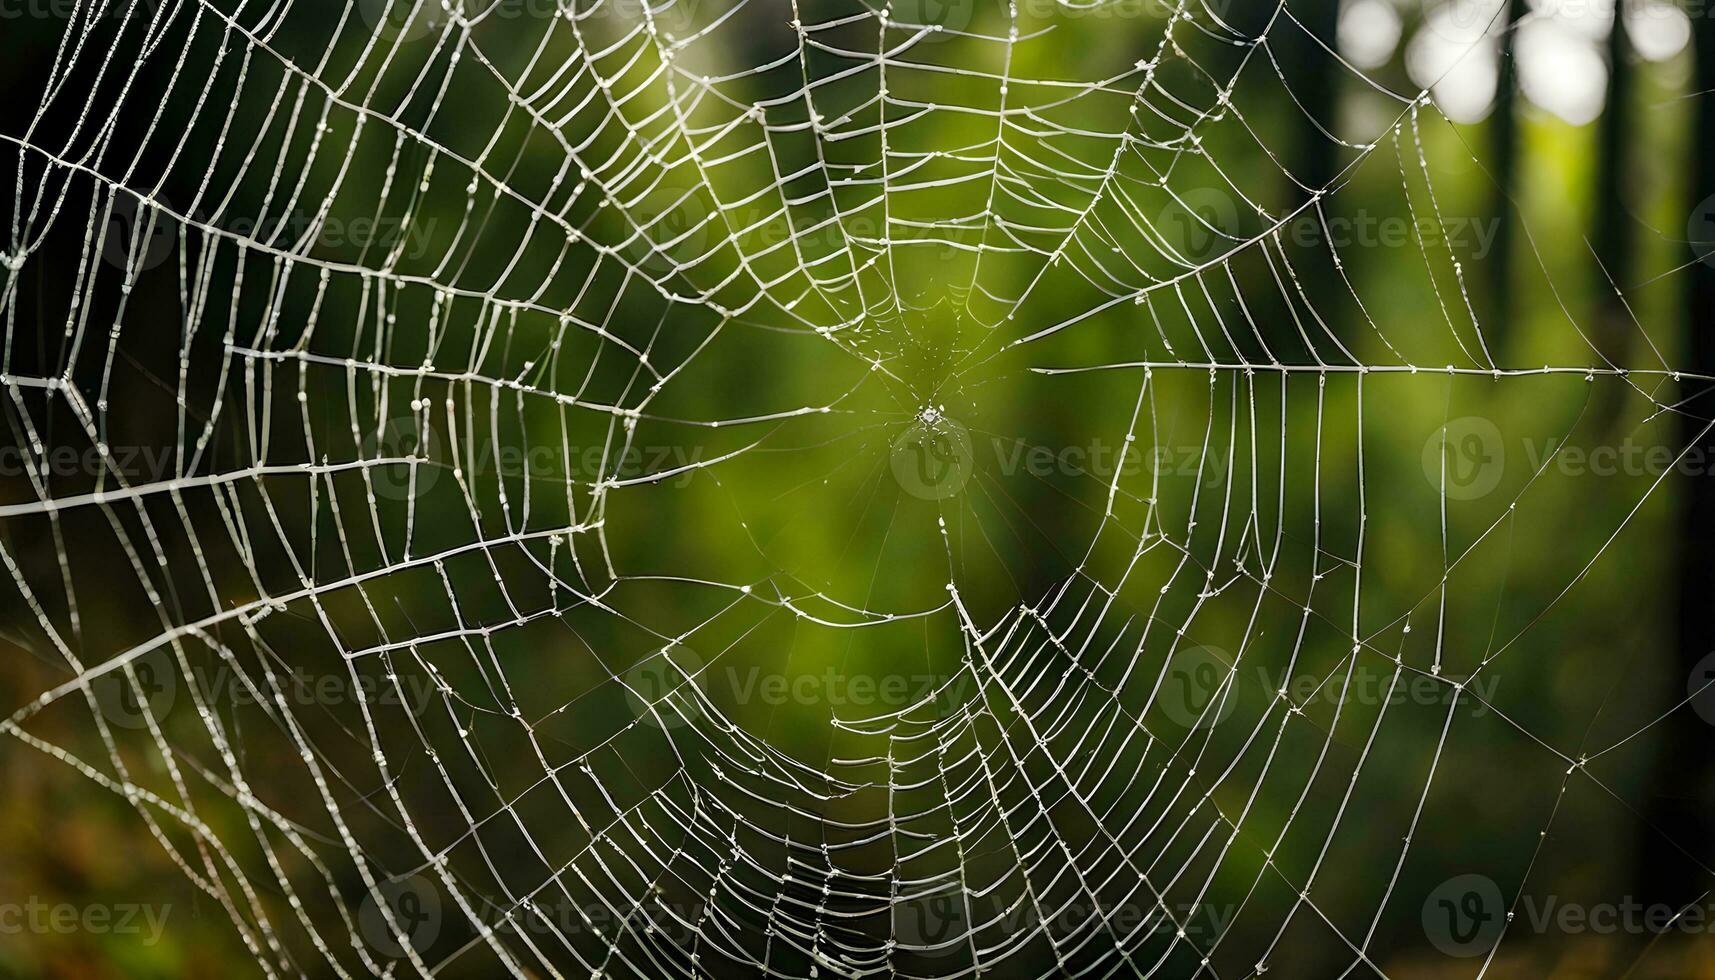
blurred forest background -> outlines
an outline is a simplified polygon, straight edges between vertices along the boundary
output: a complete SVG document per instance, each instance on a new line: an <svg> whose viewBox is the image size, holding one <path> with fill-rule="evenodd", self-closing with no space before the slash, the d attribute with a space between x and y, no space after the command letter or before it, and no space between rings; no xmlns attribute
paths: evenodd
<svg viewBox="0 0 1715 980"><path fill-rule="evenodd" d="M1344 819L1363 839L1319 875L1319 904L1369 921L1407 833L1415 840L1375 946L1376 968L1393 978L1476 977L1485 960L1446 956L1424 932L1422 898L1453 875L1483 873L1503 891L1576 903L1710 903L1715 697L1700 693L1715 640L1715 455L1704 383L1666 372L1715 375L1715 10L1686 1L1512 0L1288 0L1260 67L1233 97L1247 124L1215 127L1208 140L1219 174L1186 165L1174 194L1137 200L1172 249L1201 263L1239 247L1321 187L1332 224L1308 229L1296 275L1350 356L1329 363L1634 368L1638 376L1367 375L1360 432L1356 374L1263 381L1247 423L1237 381L1159 370L1152 437L1174 471L1128 475L1134 528L1216 527L1272 460L1251 458L1249 436L1293 461L1272 513L1307 557L1279 576L1303 585L1328 575L1303 672L1330 675L1355 612L1418 673L1485 677L1442 743L1443 706L1405 705L1362 765L1373 783ZM618 576L672 571L804 597L819 589L893 610L940 603L947 574L935 516L985 545L955 575L978 618L1039 597L1080 562L1108 482L1081 472L988 472L987 445L1117 446L1138 393L1136 371L1050 377L1027 369L1195 357L1206 314L1152 306L1163 344L1127 345L1129 302L1038 344L998 353L994 374L947 409L975 439L974 490L948 504L872 487L918 406L865 389L842 405L874 416L856 441L812 417L762 451L667 482L617 490L604 518ZM0 977L231 977L255 966L224 910L189 882L123 797L10 734L0 745L0 899L167 909L160 940L86 930L0 936ZM232 216L267 212L279 182L296 180L321 97L259 56L244 67L265 99L238 118L268 136L245 165L204 172L218 138L193 123L239 100L171 95L166 133L191 135L182 161L158 141L127 172L117 153L90 168L152 193L246 239L265 236ZM471 196L441 181L414 203L420 222L385 242L319 239L310 254L363 265L395 247L396 269L437 282L543 284L536 297L649 347L669 314L620 285L563 291L557 277L586 259L520 243L526 222L499 208L479 249L460 240ZM16 225L45 164L22 149L67 132L66 108L33 124L42 101L95 92L104 113L118 93L93 54L123 30L111 14L91 28L79 5L0 3L0 137L0 212ZM6 548L32 583L57 581L59 553L72 557L89 664L208 607L188 542L221 532L216 516L180 520L161 504L177 574L154 601L136 586L104 520L51 528L36 517L0 522ZM174 410L185 304L180 231L124 292L125 338L107 365L99 329L79 369L113 375L113 444L189 453L208 407ZM525 664L537 727L584 746L635 720L616 676L650 643L592 615L569 640L549 621L497 637L498 659ZM702 657L800 676L896 676L903 650L915 671L956 676L959 641L924 630L818 631L777 607L692 640ZM863 380L808 344L760 330L714 343L664 396L663 415L712 419L831 401ZM320 455L377 452L337 416L364 397L339 366L248 366L208 450L208 472L255 463L259 432L297 425L301 390ZM1715 978L1715 945L1704 931L1510 934L1482 976ZM88 210L62 219L6 281L8 374L52 376L79 284ZM914 394L937 389L950 356L987 343L942 280L1021 283L1008 259L976 272L966 251L901 259L924 301L895 339L872 341ZM1025 3L1024 20L1064 38L1009 65L1013 77L1092 77L1155 53L1168 17L1157 2L1116 1L1077 9ZM270 285L267 250L222 255L208 243L215 286L204 298L243 345L285 350L320 310L361 302L310 275ZM429 67L442 24L402 20L382 3L307 4L267 26L269 48L327 78L348 66L358 80L375 24ZM503 143L494 165L521 189L549 187L556 163L527 138L512 145L505 101L452 85L426 131L472 159ZM5 716L72 676L21 594L1 586L0 691ZM828 725L843 704L750 704L730 691L707 693L735 722L816 767L862 739ZM665 221L639 246L594 209L577 216L657 274L703 245L708 189L654 200ZM459 537L459 480L443 465L436 481L400 466L376 506L397 516L417 497L414 555ZM775 57L793 6L758 0L701 45L730 68ZM635 382L585 336L538 386L626 401ZM671 431L642 423L640 470L725 456L755 435ZM412 364L426 357L419 334L327 323L308 348ZM147 65L116 131L146 127L184 43L182 20L151 49L116 48ZM306 609L267 621L279 660L314 678L342 667ZM535 487L537 514L508 527L552 526L554 482L585 466L570 449L521 481L497 475L471 492L492 506ZM404 634L430 635L448 603L427 573L392 585L379 616ZM636 583L626 598L672 637L719 608L669 582ZM478 442L559 445L551 419L511 417L464 390ZM1327 933L1294 935L1273 958L1278 976L1329 977L1352 959ZM1105 299L1063 274L1021 307L1018 326L1049 327ZM433 324L475 348L481 317L402 290L387 325ZM23 730L92 759L104 753L81 703L31 716ZM1004 33L1000 4L943 2L893 16ZM485 590L490 569L451 567L466 622L498 621L510 600ZM1231 258L1232 290L1246 299L1277 295L1279 271L1254 247ZM437 94L403 70L367 80L406 117ZM1202 614L1200 643L1238 650L1247 605ZM245 746L301 803L316 790L288 776L290 745ZM189 47L196 72L238 72L239 55L211 70L211 51L243 45L209 26ZM1298 619L1276 608L1257 663L1284 664ZM1256 299L1250 311L1271 339L1294 334L1292 304ZM992 49L955 36L933 56L998 71ZM1238 0L1218 12L1241 31L1260 32L1274 5ZM1363 749L1375 707L1341 721L1335 739L1348 760ZM1443 497L1435 470L1446 429L1450 466L1487 484ZM364 143L351 165L379 200L386 153ZM373 646L354 599L337 612L348 650ZM667 365L710 336L708 323L650 348ZM1236 717L1256 717L1273 691L1243 672ZM491 762L534 767L522 744L489 729ZM920 145L961 143L992 120L954 118ZM164 780L139 727L125 734L141 780ZM1275 859L1304 873L1318 858L1315 842L1293 838ZM474 34L503 53L520 22L492 16ZM6 506L37 499L14 466L0 476ZM906 96L961 99L966 78L939 78ZM1664 472L1688 445L1712 454L1699 472ZM1158 618L1184 624L1196 602L1175 590ZM261 331L261 296L277 293L281 338ZM290 587L298 572L258 544L255 558ZM255 21L247 5L211 0L184 6ZM65 57L86 59L51 96L43 82ZM248 835L238 811L216 811L220 837ZM680 24L707 22L713 8L678 0ZM337 114L313 138L360 140ZM1312 759L1320 741L1287 739L1283 758ZM80 421L61 412L58 438L82 446ZM1307 808L1336 806L1341 787L1319 785ZM323 735L357 732L345 703ZM724 274L719 264L684 276L706 290ZM430 396L387 381L395 406ZM465 717L499 726L503 711L474 705ZM1351 575L1364 507L1361 595ZM120 231L148 236L133 200ZM1210 61L1232 71L1240 52L1215 46ZM327 519L281 507L288 528ZM61 38L81 29L89 46L67 56ZM1601 449L1644 461L1601 469ZM196 725L183 691L171 725ZM1437 781L1413 824L1432 755ZM1600 749L1584 776L1562 761ZM1422 240L1432 208L1446 243ZM551 335L553 318L504 336ZM516 378L538 368L490 356ZM611 445L600 429L570 445ZM284 250L303 229L271 232ZM1445 589L1447 560L1469 548ZM1308 362L1287 339L1281 361ZM1219 740L1249 731L1224 720Z"/></svg>

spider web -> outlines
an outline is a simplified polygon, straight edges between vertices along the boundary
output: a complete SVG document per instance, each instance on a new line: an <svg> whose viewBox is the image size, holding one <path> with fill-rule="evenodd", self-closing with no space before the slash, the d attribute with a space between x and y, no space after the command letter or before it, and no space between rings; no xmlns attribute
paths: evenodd
<svg viewBox="0 0 1715 980"><path fill-rule="evenodd" d="M7 418L25 479L7 482L8 632L53 668L0 729L121 798L198 891L218 903L264 975L1253 976L1280 962L1383 977L1386 957L1419 937L1421 864L1476 831L1445 818L1460 736L1528 741L1548 805L1504 816L1530 840L1505 880L1523 887L1568 785L1603 784L1586 766L1609 750L1543 738L1484 694L1650 500L1665 473L1619 508L1588 511L1606 530L1594 553L1567 556L1532 609L1502 615L1507 540L1553 457L1485 495L1462 483L1454 417L1507 391L1579 406L1598 388L1676 415L1680 376L1649 343L1637 366L1611 361L1570 313L1535 340L1541 364L1506 364L1473 291L1424 131L1445 126L1426 93L1393 93L1321 46L1292 5L819 3L317 4L175 0L161 4L82 2L54 31L51 68L5 140L14 168L3 294ZM1358 181L1408 225L1397 292L1362 296L1346 265L1379 261L1339 233ZM908 677L900 698L745 696L746 669L784 678ZM1299 98L1318 72L1364 86L1389 112L1344 136ZM1436 567L1394 573L1375 560L1379 527L1428 538ZM57 450L95 463L67 473Z"/></svg>

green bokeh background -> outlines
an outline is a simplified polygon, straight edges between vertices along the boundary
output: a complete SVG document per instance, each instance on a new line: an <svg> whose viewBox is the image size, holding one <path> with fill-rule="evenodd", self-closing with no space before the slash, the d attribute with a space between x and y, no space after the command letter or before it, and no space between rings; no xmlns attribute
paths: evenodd
<svg viewBox="0 0 1715 980"><path fill-rule="evenodd" d="M193 36L180 16L145 62L94 170L193 216L164 260L124 288L110 263L87 289L92 322L121 321L104 431L111 446L189 448L221 403L200 471L421 452L427 462L328 479L314 512L298 479L236 484L227 502L253 528L278 519L297 552L257 539L252 577L230 545L208 550L215 595L203 587L189 542L229 539L218 509L150 504L172 563L151 603L97 515L6 521L6 547L32 583L56 581L59 549L72 556L89 664L184 621L378 563L523 534L531 548L413 568L259 620L275 668L338 678L345 669L320 615L350 652L470 624L492 624L480 657L452 639L357 662L364 678L441 676L460 698L419 715L430 742L456 745L455 726L474 732L495 782L553 854L579 840L563 811L530 789L542 772L511 702L542 741L567 754L616 738L596 773L623 806L679 764L621 686L675 640L708 670L704 694L733 724L811 767L885 751L885 740L830 724L879 711L825 696L771 703L734 688L731 677L956 679L967 669L947 582L984 629L1018 605L1047 609L1068 576L1085 590L1047 619L1065 629L1092 579L1113 586L1142 534L1167 535L1223 580L1260 570L1259 541L1282 535L1273 593L1260 602L1245 584L1204 603L1202 574L1176 578L1177 546L1152 550L1116 590L1102 641L1140 647L1137 672L1097 671L1150 727L1231 761L1285 679L1344 675L1356 611L1366 683L1394 670L1463 679L1484 663L1485 703L1435 704L1398 704L1366 750L1378 705L1313 702L1285 733L1219 884L1243 892L1287 819L1325 828L1361 753L1364 780L1314 895L1342 928L1370 922L1433 763L1436 775L1372 948L1388 977L1474 976L1475 962L1444 958L1423 937L1421 896L1462 872L1570 902L1618 901L1653 882L1642 814L1658 792L1659 716L1686 697L1671 609L1685 477L1533 466L1548 447L1681 447L1671 378L1558 375L1497 378L1439 373L1481 329L1494 364L1515 369L1597 363L1580 332L1612 309L1587 241L1597 223L1596 127L1572 127L1520 100L1515 212L1495 214L1487 124L1458 125L1376 90L1282 28L1278 65L1250 63L1198 155L1152 147L1128 164L1127 194L1163 241L1123 232L1111 204L1093 212L1140 278L1169 279L1231 251L1218 270L1110 307L1028 345L1011 343L1108 302L1081 264L998 250L973 267L975 228L923 227L984 206L986 182L897 193L886 216L920 237L859 274L865 301L821 298L801 269L884 226L860 185L840 189L843 223L781 242L833 215L826 198L793 205L788 221L741 201L819 159L802 130L702 181L688 164L605 198L566 167L561 138L590 160L633 159L637 140L598 109L543 100L558 131L531 125L467 47L449 74L450 35L409 25L386 69L360 12L299 6L273 24L217 1ZM226 976L254 969L225 912L178 871L125 801L18 738L4 748L0 896L171 906L160 943L84 933L0 938L0 974L23 976ZM1641 369L1685 364L1690 52L1637 67L1625 161L1636 247L1623 293L1634 321L1620 363ZM1154 5L1120 4L1085 13L1026 10L1016 55L974 36L932 40L912 56L968 72L889 71L901 99L997 107L995 79L1121 77L1157 49L1167 20ZM1501 297L1483 257L1420 242L1337 248L1259 235L1306 200L1289 175L1315 143L1292 95L1332 78L1338 191L1319 203L1328 218L1514 222L1516 245ZM88 177L55 171L72 205L8 278L8 373L57 373L89 217L109 204ZM254 216L303 219L339 180L327 218L413 217L392 277L277 273ZM1517 936L1501 948L1492 976L1715 976L1706 942L1640 936ZM89 142L61 109L25 136L68 20L27 15L7 22L0 134L35 145ZM896 445L932 404L970 437L969 482L946 500L914 497L895 478ZM469 35L500 75L546 86L577 49L569 32L520 11L489 16ZM1157 675L1200 648L1242 655L1228 720L1189 730L1150 696ZM792 46L789 6L755 3L678 57L708 75L768 62ZM15 590L5 594L7 712L72 676ZM1048 375L1031 369L1201 360L1219 325L1248 335L1230 354L1291 364L1418 364L1420 373L1217 371L1178 366ZM305 817L316 790L253 704L226 706L253 770ZM1184 57L1166 57L1158 91L1213 112L1211 76L1230 77L1246 51L1184 27ZM1454 446L1450 465L1499 466L1490 492L1445 502L1425 450L1475 417L1499 433L1499 461ZM1172 466L1110 475L1006 465L1010 452L1121 445L1128 432ZM350 701L306 713L306 731L360 792L381 790ZM251 54L242 100L231 97L244 46L217 13L266 36L271 51L445 150L403 140L379 117L365 122L270 55ZM900 129L894 153L947 150L993 139L993 115L938 112ZM1331 976L1352 959L1320 924L1298 920L1270 959L1288 976ZM24 730L91 761L105 756L81 697L33 715ZM378 267L394 238L327 233L299 246L325 262ZM183 687L162 725L189 765L216 761ZM202 263L204 323L190 342L188 436L175 405L187 292ZM625 442L625 419L562 400L636 407L651 380L627 347L671 375ZM400 781L433 832L454 833L463 817L414 774ZM1136 79L1059 117L1118 129ZM818 88L822 115L865 112L873 74ZM1319 863L1321 834L1301 830L1271 855L1298 882ZM153 789L168 781L147 732L127 732L121 752ZM88 445L63 402L23 395L56 441ZM724 89L763 101L801 86L791 63ZM380 712L380 743L396 761L422 747L404 712ZM560 222L644 269L661 289L540 228ZM666 92L652 83L624 109L642 134L659 133ZM49 180L40 156L0 163L0 196ZM1253 745L1214 805L1240 810L1263 757ZM603 609L566 602L541 567L593 591L614 588ZM718 459L669 479L591 494L591 483ZM214 82L203 105L170 73L178 52ZM771 301L748 304L739 254L765 279L787 276ZM598 16L582 24L589 46L621 38L636 18ZM1120 752L1139 785L1190 764ZM953 6L972 32L1006 33L1001 8ZM223 841L251 836L229 800L204 815ZM1242 963L1278 920L1260 914L1223 957ZM821 146L837 162L881 159L874 137ZM118 98L87 52L70 85ZM344 359L437 371L373 382ZM91 390L102 384L101 329L75 372ZM518 198L471 180L452 157L482 161ZM1371 76L1394 92L1415 93L1398 55ZM885 797L829 807L832 819L877 819ZM1351 352L1302 340L1313 309ZM818 624L917 610L935 612L853 630ZM1575 775L1562 761L1638 733ZM236 347L314 354L316 361L227 356ZM1008 320L971 283L1001 296L1031 295ZM770 107L771 125L804 121L803 102ZM800 70L828 78L843 59L819 52ZM6 477L6 503L35 499L27 480ZM92 29L102 45L137 28L105 20ZM1029 190L1069 203L1072 190L1020 177ZM1102 171L1093 143L1063 170ZM530 391L474 385L463 375L520 380ZM1173 127L1145 112L1138 130L1162 141ZM378 864L411 866L397 834ZM1333 764L1298 798L1325 743ZM879 848L853 864L879 873L892 859ZM856 27L829 30L828 44L863 44ZM355 908L362 884L347 868L338 883ZM93 476L70 474L57 493L87 492ZM834 344L805 326L848 321ZM733 139L699 148L712 159L744 145ZM682 35L715 13L690 7ZM214 152L231 102L230 148ZM553 202L544 222L518 199ZM570 791L599 812L592 782ZM483 976L474 955L447 972ZM929 162L926 180L969 161ZM1255 899L1282 914L1291 894Z"/></svg>

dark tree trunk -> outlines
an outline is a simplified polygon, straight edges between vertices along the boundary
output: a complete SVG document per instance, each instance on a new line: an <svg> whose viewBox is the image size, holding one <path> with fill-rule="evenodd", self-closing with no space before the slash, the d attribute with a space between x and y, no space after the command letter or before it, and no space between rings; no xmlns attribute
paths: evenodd
<svg viewBox="0 0 1715 980"><path fill-rule="evenodd" d="M1335 178L1339 164L1339 148L1322 130L1336 131L1338 80L1343 69L1328 51L1335 49L1339 7L1339 0L1301 0L1288 6L1301 26L1292 46L1297 53L1297 70L1287 76L1307 116L1299 127L1294 148L1293 174L1299 182L1313 190L1326 188Z"/></svg>
<svg viewBox="0 0 1715 980"><path fill-rule="evenodd" d="M1286 7L1297 24L1276 23L1288 63L1282 67L1285 80L1297 100L1296 122L1286 163L1291 179L1292 207L1299 207L1318 191L1327 191L1342 167L1341 147L1329 134L1338 134L1338 86L1345 70L1331 52L1336 48L1340 0L1297 0ZM1327 243L1312 249L1294 250L1292 258L1308 297L1338 297L1344 289L1338 277ZM1343 343L1349 340L1351 319L1342 302L1318 303L1314 312ZM1342 359L1334 345L1318 338L1317 349L1330 360ZM1307 211L1300 220L1316 222L1315 211Z"/></svg>
<svg viewBox="0 0 1715 980"><path fill-rule="evenodd" d="M1482 261L1488 301L1485 334L1497 356L1504 348L1512 317L1510 277L1514 232L1512 196L1515 187L1519 153L1516 108L1518 91L1515 52L1516 27L1527 8L1527 0L1509 0L1502 30L1495 103L1490 118L1490 158L1493 162L1491 211L1497 223L1491 249Z"/></svg>
<svg viewBox="0 0 1715 980"><path fill-rule="evenodd" d="M1633 220L1627 205L1628 153L1632 122L1633 65L1624 16L1616 16L1608 44L1609 79L1604 112L1598 122L1593 252L1599 267L1596 271L1597 312L1592 339L1603 359L1623 367L1632 331L1628 315L1618 290L1630 286L1635 238ZM1616 396L1604 399L1604 421L1609 421L1623 398L1622 385L1603 386Z"/></svg>
<svg viewBox="0 0 1715 980"><path fill-rule="evenodd" d="M1709 887L1711 881L1698 865L1709 863L1711 832L1715 827L1712 754L1715 750L1715 688L1698 696L1693 705L1674 712L1660 726L1661 747L1644 813L1653 826L1645 829L1641 852L1644 877L1655 901L1690 902ZM1709 682L1703 659L1715 648L1715 475L1685 477L1680 484L1684 496L1678 560L1677 659L1669 693L1676 703L1694 687ZM1694 16L1695 75L1689 87L1696 101L1687 208L1689 215L1710 215L1709 201L1715 197L1715 95L1715 19ZM1715 231L1706 220L1700 228L1693 226L1694 248L1702 260L1689 265L1685 312L1687 337L1684 370L1715 374L1715 241ZM1690 403L1679 419L1681 445L1697 441L1705 462L1715 458L1715 437L1702 433L1713 410L1707 395ZM1687 381L1680 387L1682 396L1704 390L1708 382Z"/></svg>

